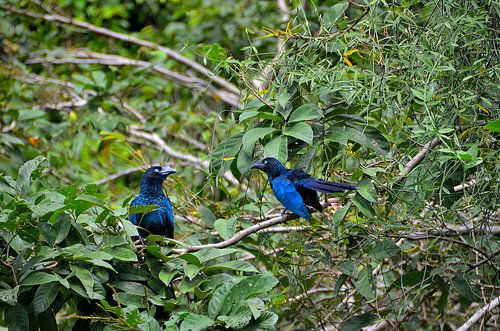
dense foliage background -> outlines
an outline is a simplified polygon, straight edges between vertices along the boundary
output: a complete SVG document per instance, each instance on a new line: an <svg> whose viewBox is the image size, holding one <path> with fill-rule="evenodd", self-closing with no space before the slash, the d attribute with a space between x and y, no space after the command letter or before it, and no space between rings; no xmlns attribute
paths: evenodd
<svg viewBox="0 0 500 331"><path fill-rule="evenodd" d="M474 315L477 329L498 329L499 278L499 141L498 2L466 0L384 1L224 1L80 0L16 1L0 0L0 299L1 323L11 330L99 329L114 330L200 330L204 328L366 330L422 330L470 328L465 322ZM310 222L283 215L263 176L249 171L253 160L272 155L319 177L359 185L359 192L325 199L326 210ZM130 238L137 232L128 220L128 202L138 191L141 169L164 162L179 170L164 185L176 212L176 243L151 235L145 248L137 251ZM168 288L172 281L175 297Z"/></svg>

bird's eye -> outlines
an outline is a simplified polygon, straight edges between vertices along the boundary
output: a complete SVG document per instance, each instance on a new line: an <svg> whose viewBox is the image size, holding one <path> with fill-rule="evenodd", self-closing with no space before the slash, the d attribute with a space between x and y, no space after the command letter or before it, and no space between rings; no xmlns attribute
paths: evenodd
<svg viewBox="0 0 500 331"><path fill-rule="evenodd" d="M159 172L159 169L155 169L155 172Z"/></svg>
<svg viewBox="0 0 500 331"><path fill-rule="evenodd" d="M266 160L262 162L264 163L262 164L266 164L265 165L269 162Z"/></svg>

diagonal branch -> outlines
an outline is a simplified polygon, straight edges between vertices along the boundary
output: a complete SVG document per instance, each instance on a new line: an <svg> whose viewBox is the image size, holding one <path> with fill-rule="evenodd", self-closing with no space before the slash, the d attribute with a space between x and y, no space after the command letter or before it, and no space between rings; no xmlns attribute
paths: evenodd
<svg viewBox="0 0 500 331"><path fill-rule="evenodd" d="M207 244L194 246L188 246L184 248L180 249L173 249L173 252L180 254L197 251L207 248L225 248L233 245L237 243L246 237L252 234L275 225L279 224L295 219L299 218L299 216L294 214L285 214L285 215L272 218L249 227L236 233L230 238L221 242L211 244ZM332 199L327 202L322 204L323 208L331 207ZM335 198L334 201L338 201Z"/></svg>
<svg viewBox="0 0 500 331"><path fill-rule="evenodd" d="M482 318L483 318L485 314L495 309L500 303L500 296L499 296L490 301L489 303L480 309L475 313L474 313L472 317L464 323L461 327L456 330L458 331L466 331L470 329L474 324Z"/></svg>
<svg viewBox="0 0 500 331"><path fill-rule="evenodd" d="M97 64L111 66L128 66L144 68L149 68L163 76L167 79L175 81L182 85L205 93L209 93L214 95L221 100L234 107L238 107L239 103L239 95L222 90L217 89L208 82L200 78L187 76L167 69L162 66L153 64L147 61L137 60L121 56L99 53L83 49L79 49L65 52L71 57L63 58L31 58L25 62L29 64L40 63L65 64Z"/></svg>
<svg viewBox="0 0 500 331"><path fill-rule="evenodd" d="M161 150L170 156L174 158L186 161L194 165L196 168L204 170L209 168L209 162L205 160L202 160L194 156L182 153L168 146L164 140L160 136L155 133L151 133L142 131L135 126L129 126L126 131L133 136L151 142ZM225 179L232 184L236 186L240 186L240 183L229 171L224 174Z"/></svg>
<svg viewBox="0 0 500 331"><path fill-rule="evenodd" d="M224 88L230 92L239 96L240 92L237 87L223 78L215 75L214 73L205 67L185 57L179 53L171 49L161 45L126 34L117 32L82 21L70 17L66 17L56 14L41 14L27 10L21 9L8 5L0 5L0 7L12 13L19 15L36 19L40 19L48 22L52 22L70 25L90 31L101 35L131 43L145 47L156 49L161 51L171 58L191 68L204 76L208 77L211 81Z"/></svg>

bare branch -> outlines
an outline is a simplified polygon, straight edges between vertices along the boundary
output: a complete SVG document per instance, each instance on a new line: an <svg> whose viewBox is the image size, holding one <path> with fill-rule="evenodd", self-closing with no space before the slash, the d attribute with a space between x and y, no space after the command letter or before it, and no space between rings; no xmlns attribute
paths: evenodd
<svg viewBox="0 0 500 331"><path fill-rule="evenodd" d="M95 182L94 183L94 184L99 185L112 181L113 181L121 177L126 176L135 172L147 169L150 166L145 165L143 166L128 169L114 174L108 176Z"/></svg>
<svg viewBox="0 0 500 331"><path fill-rule="evenodd" d="M477 184L477 181L474 179L471 180L466 182L458 185L454 186L454 192L458 192L475 185Z"/></svg>
<svg viewBox="0 0 500 331"><path fill-rule="evenodd" d="M468 330L478 321L486 314L496 308L500 303L500 296L499 296L490 301L489 303L480 309L475 313L474 313L472 317L464 323L461 327L456 330L458 331L466 331Z"/></svg>
<svg viewBox="0 0 500 331"><path fill-rule="evenodd" d="M78 50L66 51L68 58L31 58L26 61L27 64L41 63L64 64L95 64L111 66L131 66L135 67L148 68L160 74L169 80L173 80L184 86L194 89L201 92L211 94L230 105L236 107L239 105L239 95L222 90L217 89L208 82L200 78L188 76L167 69L162 66L153 64L147 61L137 60L121 56L94 52L84 49L76 49Z"/></svg>
<svg viewBox="0 0 500 331"><path fill-rule="evenodd" d="M226 89L230 92L239 96L240 92L237 87L223 78L216 75L205 67L183 56L179 53L169 48L126 34L117 32L82 21L70 17L66 17L56 14L41 14L7 5L0 5L0 7L12 13L19 15L36 19L40 19L49 22L53 22L65 24L88 30L101 35L146 47L156 49L161 51L171 58L193 69L204 76L208 77L212 81L218 85Z"/></svg>
<svg viewBox="0 0 500 331"><path fill-rule="evenodd" d="M320 287L318 288L314 288L309 290L294 297L285 301L288 303L293 303L304 299L308 297L313 294L329 292L333 292L333 289L331 288Z"/></svg>
<svg viewBox="0 0 500 331"><path fill-rule="evenodd" d="M221 242L210 244L201 245L195 246L188 246L182 249L174 249L173 252L180 254L197 251L202 249L209 248L224 248L228 247L237 243L246 237L261 230L268 228L275 225L299 218L299 216L292 214L285 214L285 215L272 218L249 227L236 233L230 238ZM326 202L321 205L325 208L331 206L331 202Z"/></svg>

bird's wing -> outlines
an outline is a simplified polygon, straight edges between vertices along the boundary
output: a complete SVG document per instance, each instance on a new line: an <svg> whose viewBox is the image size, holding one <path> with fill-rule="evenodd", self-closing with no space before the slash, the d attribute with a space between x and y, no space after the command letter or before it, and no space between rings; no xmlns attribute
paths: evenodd
<svg viewBox="0 0 500 331"><path fill-rule="evenodd" d="M310 215L304 203L304 201L301 195L294 186L293 182L289 180L286 176L279 176L272 180L272 187L276 197L283 205L284 207L298 215L306 219L310 219Z"/></svg>
<svg viewBox="0 0 500 331"><path fill-rule="evenodd" d="M309 175L302 170L293 170L291 175L289 177L294 183L298 188L304 188L325 193L342 192L348 190L355 190L359 189L355 186L347 184L328 181L314 178Z"/></svg>
<svg viewBox="0 0 500 331"><path fill-rule="evenodd" d="M165 237L173 239L174 237L174 219L173 210L170 202L167 198L167 201L163 204L162 208L158 210L162 219L162 223L164 227L162 231L162 232Z"/></svg>
<svg viewBox="0 0 500 331"><path fill-rule="evenodd" d="M319 201L318 195L316 191L303 186L303 182L313 179L311 176L302 170L298 169L293 169L295 170L290 170L287 177L293 182L296 189L302 197L305 204L314 208L319 211L322 211L323 209Z"/></svg>

